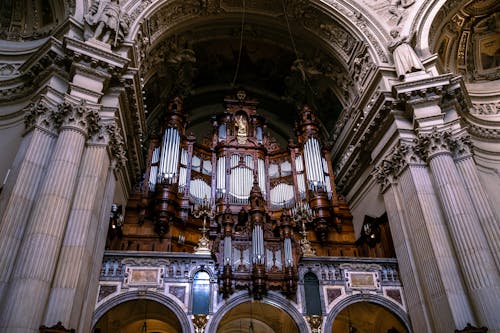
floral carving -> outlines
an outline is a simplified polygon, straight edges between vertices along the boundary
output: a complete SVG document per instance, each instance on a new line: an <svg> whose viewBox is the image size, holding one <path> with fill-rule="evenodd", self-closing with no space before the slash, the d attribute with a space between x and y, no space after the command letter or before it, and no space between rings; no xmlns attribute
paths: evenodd
<svg viewBox="0 0 500 333"><path fill-rule="evenodd" d="M452 134L447 130L438 130L435 126L430 133L419 133L417 138L415 142L417 146L417 152L421 158L425 160L429 159L438 154L446 153L450 153L452 149L451 144Z"/></svg>
<svg viewBox="0 0 500 333"><path fill-rule="evenodd" d="M78 103L72 103L68 101L61 103L55 111L51 114L52 120L56 128L60 128L67 127L76 128L82 131L87 135L94 135L98 130L100 117L98 111L88 107L85 100L82 100Z"/></svg>
<svg viewBox="0 0 500 333"><path fill-rule="evenodd" d="M24 117L25 127L28 129L38 125L46 129L51 129L52 122L50 120L50 115L51 111L45 103L40 101L29 105L24 109L25 114Z"/></svg>
<svg viewBox="0 0 500 333"><path fill-rule="evenodd" d="M387 186L398 177L401 172L409 165L420 165L425 163L420 157L418 147L412 143L405 142L401 142L395 147L394 147L390 154L385 157L382 161L375 169L373 173L378 183L379 183L383 186Z"/></svg>
<svg viewBox="0 0 500 333"><path fill-rule="evenodd" d="M127 160L126 153L124 148L125 144L123 138L119 132L117 127L115 123L110 124L106 124L106 128L110 136L109 144L111 153L117 164L117 167L120 168L124 167Z"/></svg>
<svg viewBox="0 0 500 333"><path fill-rule="evenodd" d="M473 144L471 139L469 135L464 135L464 136L452 138L450 142L455 158L467 157L472 155L473 149Z"/></svg>

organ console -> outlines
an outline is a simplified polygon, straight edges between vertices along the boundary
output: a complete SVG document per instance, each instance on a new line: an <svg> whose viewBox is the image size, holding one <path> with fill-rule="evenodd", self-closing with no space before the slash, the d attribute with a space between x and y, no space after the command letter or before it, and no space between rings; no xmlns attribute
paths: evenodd
<svg viewBox="0 0 500 333"><path fill-rule="evenodd" d="M330 147L322 142L315 111L307 105L300 109L295 127L296 141L291 138L288 147L282 147L268 134L265 118L257 113L258 102L247 97L243 90L225 99L225 109L211 119L212 130L210 136L200 140L187 133L187 117L181 98L174 98L165 110L163 125L149 141L148 162L142 187L132 201L137 202L137 211L132 210L133 204L128 205L127 220L123 229L123 238L109 242L108 248L184 252L195 252L201 237L200 226L207 222L210 251L220 268L219 276L220 292L225 298L238 289L247 289L258 300L269 290L279 290L290 296L295 295L297 266L302 255L357 255L350 212L344 200L336 193L331 159L329 155ZM195 208L203 204L208 211L201 220Z"/></svg>

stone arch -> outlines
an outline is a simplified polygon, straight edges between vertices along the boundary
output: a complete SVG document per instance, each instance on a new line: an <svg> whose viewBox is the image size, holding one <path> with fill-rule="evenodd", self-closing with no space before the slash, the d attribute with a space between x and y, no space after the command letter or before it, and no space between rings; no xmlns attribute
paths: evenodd
<svg viewBox="0 0 500 333"><path fill-rule="evenodd" d="M175 314L181 325L184 333L188 333L192 331L192 324L183 309L172 299L163 294L151 292L142 293L139 291L132 291L128 292L125 292L111 298L99 306L94 312L91 327L95 326L99 319L103 317L108 311L117 306L128 301L141 300L148 300L157 302L166 307Z"/></svg>
<svg viewBox="0 0 500 333"><path fill-rule="evenodd" d="M341 311L350 305L361 302L367 302L379 305L390 311L393 314L401 321L409 332L411 332L411 327L410 320L406 312L399 306L393 302L382 296L370 294L356 294L344 298L335 305L328 314L325 320L323 332L331 332L334 320Z"/></svg>
<svg viewBox="0 0 500 333"><path fill-rule="evenodd" d="M339 51L339 45L335 44L338 38L328 38L328 34L319 26L324 23L332 24L348 33L348 37L365 45L375 64L388 63L389 59L388 52L385 46L387 35L377 22L362 14L362 9L355 6L347 1L342 1L334 6L324 3L318 4L308 3L309 7L314 9L315 15L320 14L322 20L315 25L304 23L304 31L318 40L323 47L331 52L338 58L342 59L342 51ZM152 46L167 35L178 32L182 29L189 29L193 26L191 23L197 15L192 15L188 7L175 0L147 1L139 2L130 0L123 6L124 10L130 14L131 21L127 41L137 41L142 25L160 11L166 9L170 6L178 8L177 12L187 12L182 19L178 18L173 19L174 23L160 30L155 30L154 37L150 42ZM193 8L194 13L201 14L205 17L201 21L206 22L221 20L215 10L205 9L201 10ZM251 12L255 17L270 18L282 17L280 11L273 12L257 11ZM238 15L238 23L242 12L233 8L230 15ZM299 17L299 21L307 19ZM286 26L285 20L282 27Z"/></svg>
<svg viewBox="0 0 500 333"><path fill-rule="evenodd" d="M266 296L260 302L273 306L289 315L296 324L299 329L299 332L309 332L309 327L301 313L295 308L297 307L290 305L294 303L277 294L271 292ZM223 305L216 312L209 320L206 327L206 333L214 333L216 332L222 318L232 309L236 306L246 302L251 302L252 298L246 292L242 292L232 297Z"/></svg>

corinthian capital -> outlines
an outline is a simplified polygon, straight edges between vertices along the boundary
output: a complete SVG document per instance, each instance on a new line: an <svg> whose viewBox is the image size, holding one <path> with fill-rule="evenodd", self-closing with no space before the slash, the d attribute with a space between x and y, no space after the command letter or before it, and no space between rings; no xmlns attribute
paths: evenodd
<svg viewBox="0 0 500 333"><path fill-rule="evenodd" d="M413 142L411 143L402 141L397 145L392 150L375 169L373 173L378 183L382 185L383 188L389 185L396 180L401 172L409 165L421 165L426 163L419 156L417 148Z"/></svg>
<svg viewBox="0 0 500 333"><path fill-rule="evenodd" d="M51 119L51 115L52 111L43 101L37 101L39 102L29 104L24 110L24 121L26 129L28 130L34 127L39 127L50 131L54 130L54 125Z"/></svg>
<svg viewBox="0 0 500 333"><path fill-rule="evenodd" d="M419 133L416 140L417 151L422 159L426 160L430 159L435 156L441 154L451 154L452 148L452 140L451 132L447 130L438 130L435 126L430 133Z"/></svg>
<svg viewBox="0 0 500 333"><path fill-rule="evenodd" d="M450 144L455 158L458 159L466 157L472 156L473 152L473 144L471 139L469 135L464 135L462 136L450 138Z"/></svg>
<svg viewBox="0 0 500 333"><path fill-rule="evenodd" d="M78 103L74 103L67 101L63 102L52 114L52 119L57 128L70 128L77 129L85 134L90 136L98 132L100 116L97 110L88 106L84 100L83 100Z"/></svg>

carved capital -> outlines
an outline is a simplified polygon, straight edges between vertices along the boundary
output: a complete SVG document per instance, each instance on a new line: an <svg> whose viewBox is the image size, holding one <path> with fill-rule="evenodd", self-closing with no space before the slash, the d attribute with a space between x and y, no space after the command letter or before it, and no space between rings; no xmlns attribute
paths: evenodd
<svg viewBox="0 0 500 333"><path fill-rule="evenodd" d="M59 105L57 109L52 114L52 120L56 127L57 128L69 128L78 129L86 135L90 136L99 131L99 123L100 117L98 111L87 106L85 101L83 100L78 103L73 103L66 101Z"/></svg>
<svg viewBox="0 0 500 333"><path fill-rule="evenodd" d="M468 157L472 156L473 152L473 144L471 139L469 135L463 135L465 136L455 137L450 139L450 143L455 159L459 159Z"/></svg>
<svg viewBox="0 0 500 333"><path fill-rule="evenodd" d="M120 168L124 167L127 160L126 156L125 147L125 143L115 123L111 123L106 125L105 126L109 136L109 146L112 156L116 163L116 168Z"/></svg>
<svg viewBox="0 0 500 333"><path fill-rule="evenodd" d="M451 132L447 130L438 130L435 126L430 133L419 133L416 140L415 140L417 152L423 160L428 160L440 154L451 154L452 150L452 139Z"/></svg>
<svg viewBox="0 0 500 333"><path fill-rule="evenodd" d="M95 132L90 135L89 134L88 144L90 145L97 146L101 145L105 146L109 143L110 139L110 135L105 124L99 123L96 128Z"/></svg>
<svg viewBox="0 0 500 333"><path fill-rule="evenodd" d="M38 101L27 106L24 110L24 118L25 128L28 130L35 127L39 127L50 131L54 130L54 124L51 119L51 115L52 111L44 102Z"/></svg>
<svg viewBox="0 0 500 333"><path fill-rule="evenodd" d="M374 170L373 174L380 185L384 188L395 182L398 177L408 165L421 165L426 163L421 158L418 147L411 143L402 141L396 146L393 149Z"/></svg>

